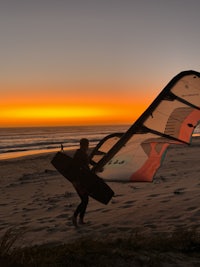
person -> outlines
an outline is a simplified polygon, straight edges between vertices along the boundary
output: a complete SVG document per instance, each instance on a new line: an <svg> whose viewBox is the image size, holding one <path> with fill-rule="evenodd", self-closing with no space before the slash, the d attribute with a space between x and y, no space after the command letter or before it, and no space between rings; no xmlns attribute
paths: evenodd
<svg viewBox="0 0 200 267"><path fill-rule="evenodd" d="M78 216L79 218L79 224L85 224L84 219L84 218L89 200L89 195L83 184L80 183L81 175L82 174L83 176L84 170L90 170L89 165L89 158L87 153L89 146L89 140L85 138L84 138L80 140L80 148L76 151L74 155L73 160L75 171L75 175L76 175L73 185L77 193L81 200L80 204L77 207L72 217L72 221L73 225L77 227L78 226L77 221Z"/></svg>

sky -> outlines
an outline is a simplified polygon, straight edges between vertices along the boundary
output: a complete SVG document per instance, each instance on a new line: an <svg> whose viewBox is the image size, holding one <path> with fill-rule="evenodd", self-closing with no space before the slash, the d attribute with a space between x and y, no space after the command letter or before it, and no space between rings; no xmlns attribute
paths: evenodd
<svg viewBox="0 0 200 267"><path fill-rule="evenodd" d="M0 127L35 126L118 124L131 124L140 116L158 94L176 74L185 70L191 70L200 71L200 55L199 51L200 37L200 18L199 14L200 6L200 0L57 0L1 0L0 5L0 34L1 38L0 47Z"/></svg>

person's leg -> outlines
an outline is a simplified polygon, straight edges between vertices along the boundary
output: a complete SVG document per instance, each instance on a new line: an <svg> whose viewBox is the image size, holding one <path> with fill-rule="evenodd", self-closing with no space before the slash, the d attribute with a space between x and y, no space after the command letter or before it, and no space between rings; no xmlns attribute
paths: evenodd
<svg viewBox="0 0 200 267"><path fill-rule="evenodd" d="M84 223L83 219L85 214L89 199L88 195L86 193L82 193L77 190L77 192L81 200L81 202L77 207L72 218L73 225L77 227L77 220L78 214L80 218L79 222L80 224L84 224Z"/></svg>
<svg viewBox="0 0 200 267"><path fill-rule="evenodd" d="M80 210L80 218L79 222L80 224L84 224L84 220L83 220L84 218L88 203L89 199L88 195L86 194L84 194L81 199L82 199Z"/></svg>
<svg viewBox="0 0 200 267"><path fill-rule="evenodd" d="M72 217L72 222L75 227L77 227L77 217L80 212L81 209L82 199L81 200L80 204L79 204L74 212L73 216ZM81 196L79 192L78 188L75 187L76 190L78 195L79 195L80 199L81 197Z"/></svg>

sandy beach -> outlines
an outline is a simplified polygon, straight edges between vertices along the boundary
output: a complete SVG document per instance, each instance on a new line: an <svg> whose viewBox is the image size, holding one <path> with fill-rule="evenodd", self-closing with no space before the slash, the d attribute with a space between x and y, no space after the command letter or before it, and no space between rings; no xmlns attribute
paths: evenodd
<svg viewBox="0 0 200 267"><path fill-rule="evenodd" d="M9 227L23 227L27 230L22 240L24 245L29 245L45 243L67 243L80 237L111 238L130 236L133 232L138 231L149 234L164 233L172 232L176 229L181 227L189 229L195 228L200 231L200 181L199 177L200 173L200 164L199 160L200 148L200 138L193 138L193 142L190 146L182 145L171 146L168 151L164 162L155 177L153 183L108 183L116 194L108 205L104 205L90 198L86 216L87 225L76 228L72 225L71 218L74 210L79 202L79 199L72 185L63 176L58 173L50 163L52 158L55 153L41 154L0 161L0 236L2 236ZM74 151L69 151L69 155L74 153Z"/></svg>

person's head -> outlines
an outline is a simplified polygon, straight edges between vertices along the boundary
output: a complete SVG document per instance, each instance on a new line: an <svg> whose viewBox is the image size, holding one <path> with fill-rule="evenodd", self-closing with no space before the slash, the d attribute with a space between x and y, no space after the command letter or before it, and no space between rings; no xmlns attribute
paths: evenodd
<svg viewBox="0 0 200 267"><path fill-rule="evenodd" d="M87 150L89 147L89 140L85 138L82 138L80 141L80 148L84 150Z"/></svg>

